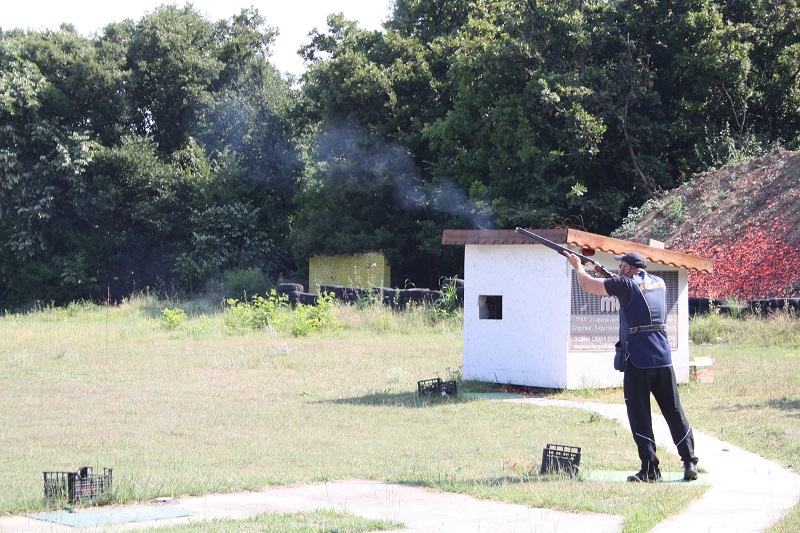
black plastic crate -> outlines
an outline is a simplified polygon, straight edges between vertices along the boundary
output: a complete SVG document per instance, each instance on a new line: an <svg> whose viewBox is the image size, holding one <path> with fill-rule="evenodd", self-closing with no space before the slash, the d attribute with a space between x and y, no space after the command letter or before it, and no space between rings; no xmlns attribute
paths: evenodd
<svg viewBox="0 0 800 533"><path fill-rule="evenodd" d="M547 444L543 452L540 474L566 474L570 476L576 476L579 470L581 455L581 447L551 444Z"/></svg>
<svg viewBox="0 0 800 533"><path fill-rule="evenodd" d="M443 381L441 387L440 395L445 396L455 396L457 393L457 388L456 381Z"/></svg>
<svg viewBox="0 0 800 533"><path fill-rule="evenodd" d="M442 381L440 377L435 379L423 380L418 382L418 393L420 397L425 396L433 396L437 397L444 396L455 396L457 393L457 386L456 381Z"/></svg>
<svg viewBox="0 0 800 533"><path fill-rule="evenodd" d="M70 503L94 500L99 496L110 493L112 482L112 468L104 468L102 474L93 474L93 467L83 466L75 472L44 472L44 490L45 498L49 500L65 500Z"/></svg>
<svg viewBox="0 0 800 533"><path fill-rule="evenodd" d="M425 396L436 396L440 395L442 379L438 378L434 379L422 380L418 382L418 393L420 397Z"/></svg>

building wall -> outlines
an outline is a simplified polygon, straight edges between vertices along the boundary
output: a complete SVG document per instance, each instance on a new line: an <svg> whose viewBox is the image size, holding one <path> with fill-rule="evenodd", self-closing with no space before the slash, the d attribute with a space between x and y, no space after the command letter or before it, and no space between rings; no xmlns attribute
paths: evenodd
<svg viewBox="0 0 800 533"><path fill-rule="evenodd" d="M309 260L309 292L318 292L320 285L334 285L352 287L390 287L391 269L387 259L381 252L368 252L364 254L328 256L312 256Z"/></svg>
<svg viewBox="0 0 800 533"><path fill-rule="evenodd" d="M688 272L683 269L673 269L678 271L679 287L679 293L678 304L679 306L678 325L680 333L678 350L672 352L673 366L678 383L688 383L690 378L689 371L689 362L691 358L689 344L689 316L688 295L689 291L688 278Z"/></svg>
<svg viewBox="0 0 800 533"><path fill-rule="evenodd" d="M567 347L570 283L568 266L564 257L542 247L505 245L466 245L465 253L464 326L464 356L462 372L464 379L521 385L563 388L566 382L567 364L565 356ZM481 298L487 296L502 296L502 319L481 318Z"/></svg>

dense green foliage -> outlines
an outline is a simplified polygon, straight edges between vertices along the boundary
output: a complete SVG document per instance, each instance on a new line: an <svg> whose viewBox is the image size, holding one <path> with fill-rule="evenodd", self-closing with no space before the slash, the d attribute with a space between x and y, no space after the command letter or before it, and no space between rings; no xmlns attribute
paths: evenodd
<svg viewBox="0 0 800 533"><path fill-rule="evenodd" d="M775 144L798 145L798 8L795 2L719 4L707 1L673 3L584 1L574 2L537 2L501 0L400 0L384 34L365 32L332 17L328 33L317 35L305 52L312 65L306 75L304 115L314 123L343 124L368 133L374 142L392 142L408 150L415 163L416 179L430 190L451 183L469 196L458 215L472 225L537 226L580 215L589 229L607 233L616 228L626 211L678 184L689 175L744 153L757 154Z"/></svg>
<svg viewBox="0 0 800 533"><path fill-rule="evenodd" d="M115 298L146 288L201 288L228 269L259 268L272 274L291 268L290 254L285 252L294 176L301 167L291 140L289 86L266 59L275 33L256 11L245 11L227 21L209 22L191 7L164 6L136 23L130 21L109 25L101 35L86 39L67 26L57 31L3 33L0 42L0 162L3 176L0 195L0 306L41 302Z"/></svg>
<svg viewBox="0 0 800 533"><path fill-rule="evenodd" d="M10 30L0 33L0 309L51 301L116 298L147 287L165 291L199 291L221 286L227 272L253 271L272 281L304 278L309 255L383 250L393 266L393 285L435 286L440 277L461 274L461 249L440 245L444 228L543 227L577 220L588 230L607 234L619 226L625 214L698 172L781 145L794 150L800 142L800 8L796 0L768 2L656 1L398 0L384 31L367 31L337 15L330 16L328 30L315 32L301 53L309 66L296 88L267 59L276 32L256 10L246 10L228 20L209 22L191 7L163 6L140 20L110 24L99 36L83 37L69 26L45 32Z"/></svg>

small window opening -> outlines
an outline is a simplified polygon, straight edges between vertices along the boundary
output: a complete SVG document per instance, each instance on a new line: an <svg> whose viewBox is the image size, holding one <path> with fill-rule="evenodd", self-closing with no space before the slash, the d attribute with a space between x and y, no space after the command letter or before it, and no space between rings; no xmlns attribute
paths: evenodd
<svg viewBox="0 0 800 533"><path fill-rule="evenodd" d="M502 320L502 296L496 295L482 295L478 297L479 313L479 319Z"/></svg>

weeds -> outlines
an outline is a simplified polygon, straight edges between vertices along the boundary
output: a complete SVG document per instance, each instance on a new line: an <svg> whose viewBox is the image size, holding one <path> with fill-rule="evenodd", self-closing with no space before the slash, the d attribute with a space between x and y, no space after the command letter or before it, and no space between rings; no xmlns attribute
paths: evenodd
<svg viewBox="0 0 800 533"><path fill-rule="evenodd" d="M340 326L335 317L333 310L335 301L331 295L326 295L318 299L317 305L310 306L298 304L291 313L287 316L288 328L292 336L299 337L304 337L320 331L336 331Z"/></svg>
<svg viewBox="0 0 800 533"><path fill-rule="evenodd" d="M800 347L800 320L794 313L778 311L763 315L756 315L748 314L743 311L726 314L722 314L713 309L709 314L694 316L690 322L690 339L697 344L717 344L724 343L753 344L763 346L771 346ZM734 304L734 308L742 309Z"/></svg>
<svg viewBox="0 0 800 533"><path fill-rule="evenodd" d="M659 199L649 199L641 207L632 207L618 229L611 233L612 237L624 239L633 237L640 223L649 216L654 215L649 228L649 235L656 239L668 240L686 220L688 215L683 197L676 196Z"/></svg>
<svg viewBox="0 0 800 533"><path fill-rule="evenodd" d="M183 309L179 308L170 309L169 307L162 310L162 325L165 329L174 330L178 328L188 317L187 313Z"/></svg>
<svg viewBox="0 0 800 533"><path fill-rule="evenodd" d="M225 332L232 335L243 334L249 331L266 331L275 321L281 322L278 315L279 310L288 308L288 296L280 295L273 289L266 296L256 295L252 297L250 302L243 301L233 298L227 299L223 322L223 328Z"/></svg>
<svg viewBox="0 0 800 533"><path fill-rule="evenodd" d="M691 322L690 337L693 342L699 344L715 344L729 338L731 333L737 331L736 324L731 320L726 318L715 312L706 315L695 317Z"/></svg>
<svg viewBox="0 0 800 533"><path fill-rule="evenodd" d="M305 305L301 304L291 307L287 296L278 294L274 289L265 296L256 295L252 297L250 302L244 302L234 299L227 300L223 321L223 330L230 335L241 335L251 331L259 331L264 332L269 330L279 333L288 333L296 337L308 336L319 331L335 331L339 326L333 312L335 302L331 294L319 298L317 305Z"/></svg>
<svg viewBox="0 0 800 533"><path fill-rule="evenodd" d="M442 297L435 303L435 307L443 312L447 316L451 315L461 309L461 305L458 298L457 283L457 279L453 279L451 282L447 283L442 286Z"/></svg>

